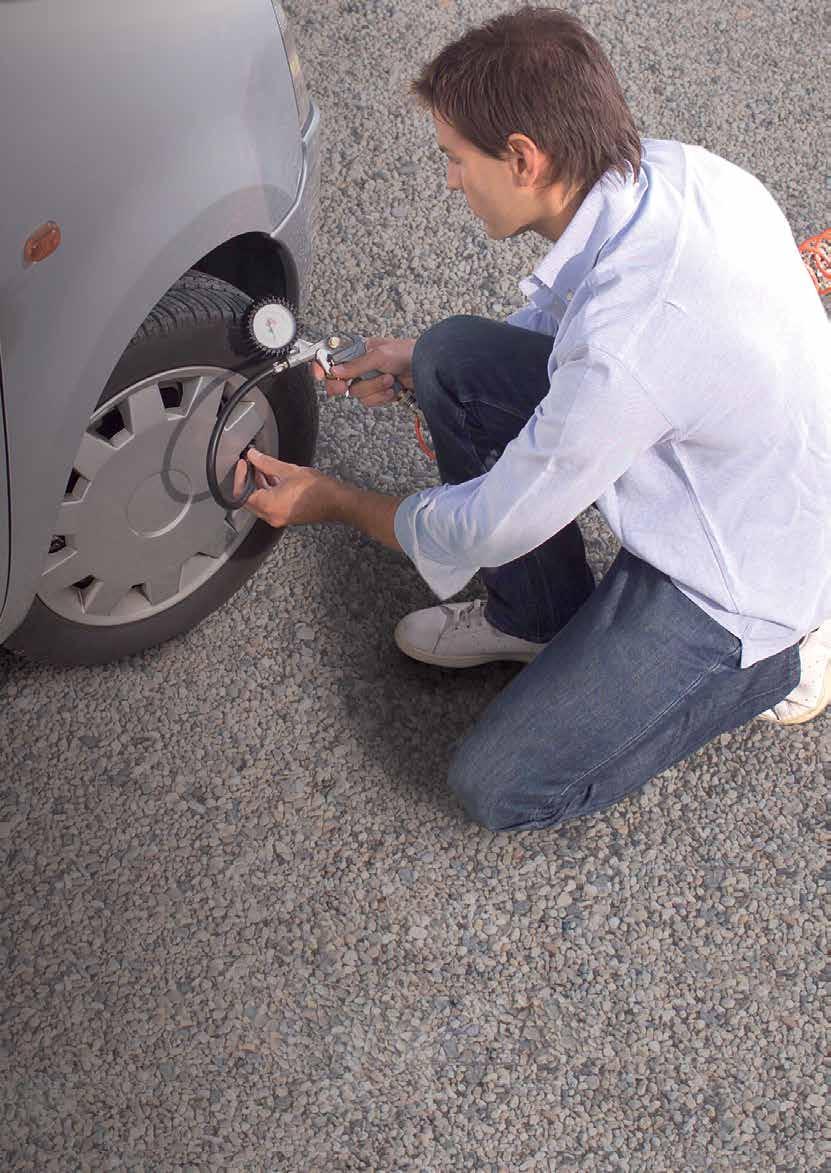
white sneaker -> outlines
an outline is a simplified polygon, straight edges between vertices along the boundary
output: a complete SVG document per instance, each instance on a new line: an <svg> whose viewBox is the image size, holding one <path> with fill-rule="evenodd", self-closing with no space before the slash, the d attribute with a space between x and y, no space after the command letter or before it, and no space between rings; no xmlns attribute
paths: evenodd
<svg viewBox="0 0 831 1173"><path fill-rule="evenodd" d="M484 615L486 600L479 599L471 602L444 604L410 613L399 622L394 633L395 641L402 652L420 662L449 667L468 667L499 660L530 662L548 645L525 640L503 633L489 623Z"/></svg>
<svg viewBox="0 0 831 1173"><path fill-rule="evenodd" d="M817 716L831 703L831 619L803 638L799 644L801 672L799 684L790 694L771 709L758 715L762 718L785 726L807 722Z"/></svg>

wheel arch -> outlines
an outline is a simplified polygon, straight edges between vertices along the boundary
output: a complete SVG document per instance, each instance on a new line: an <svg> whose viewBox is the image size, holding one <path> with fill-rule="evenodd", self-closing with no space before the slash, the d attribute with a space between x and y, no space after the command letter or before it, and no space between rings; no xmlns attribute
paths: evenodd
<svg viewBox="0 0 831 1173"><path fill-rule="evenodd" d="M255 300L270 295L282 296L296 306L299 294L299 276L292 256L281 244L266 233L253 231L237 235L210 251L190 268L224 280Z"/></svg>

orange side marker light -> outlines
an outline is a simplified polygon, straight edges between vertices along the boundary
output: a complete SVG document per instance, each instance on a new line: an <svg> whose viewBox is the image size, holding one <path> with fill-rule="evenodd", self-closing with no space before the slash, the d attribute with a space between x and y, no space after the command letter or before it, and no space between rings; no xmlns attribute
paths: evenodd
<svg viewBox="0 0 831 1173"><path fill-rule="evenodd" d="M53 221L48 221L35 230L26 240L24 248L24 260L30 264L42 261L54 253L61 243L61 231L59 225Z"/></svg>

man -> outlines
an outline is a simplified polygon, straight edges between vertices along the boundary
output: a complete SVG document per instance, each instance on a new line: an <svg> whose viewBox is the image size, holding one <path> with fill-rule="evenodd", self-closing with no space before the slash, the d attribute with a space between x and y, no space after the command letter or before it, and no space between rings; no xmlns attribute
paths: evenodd
<svg viewBox="0 0 831 1173"><path fill-rule="evenodd" d="M427 663L461 667L504 658L529 664L487 710L453 757L447 780L471 816L493 830L550 826L610 805L714 737L761 714L783 723L806 720L825 709L831 689L831 392L828 381L829 324L782 212L758 180L700 147L640 138L607 57L577 19L558 10L526 8L473 29L427 64L412 89L433 115L438 145L448 158L448 180L495 240L535 231L554 245L521 287L529 302L504 323L466 316L447 318L415 340L369 339L370 354L335 372L327 393L344 394L353 377L374 368L386 376L351 386L366 408L391 403L393 375L414 390L432 433L442 484L400 499L362 490L323 475L251 452L259 487L247 506L275 526L331 521L345 523L408 555L440 599L448 599L481 570L488 598L419 610L400 621L394 636L403 652ZM622 552L596 588L575 518L594 502L620 541Z"/></svg>

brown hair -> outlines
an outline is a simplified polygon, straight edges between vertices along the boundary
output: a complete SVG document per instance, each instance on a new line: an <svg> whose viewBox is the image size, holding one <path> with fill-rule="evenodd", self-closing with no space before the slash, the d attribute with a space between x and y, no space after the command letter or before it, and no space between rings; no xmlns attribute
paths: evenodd
<svg viewBox="0 0 831 1173"><path fill-rule="evenodd" d="M423 106L428 107L483 153L504 160L509 134L524 133L549 157L548 185L560 181L584 195L606 170L615 169L626 180L630 166L637 180L641 161L641 142L616 75L602 48L577 18L560 9L526 6L469 30L425 65L410 89Z"/></svg>

